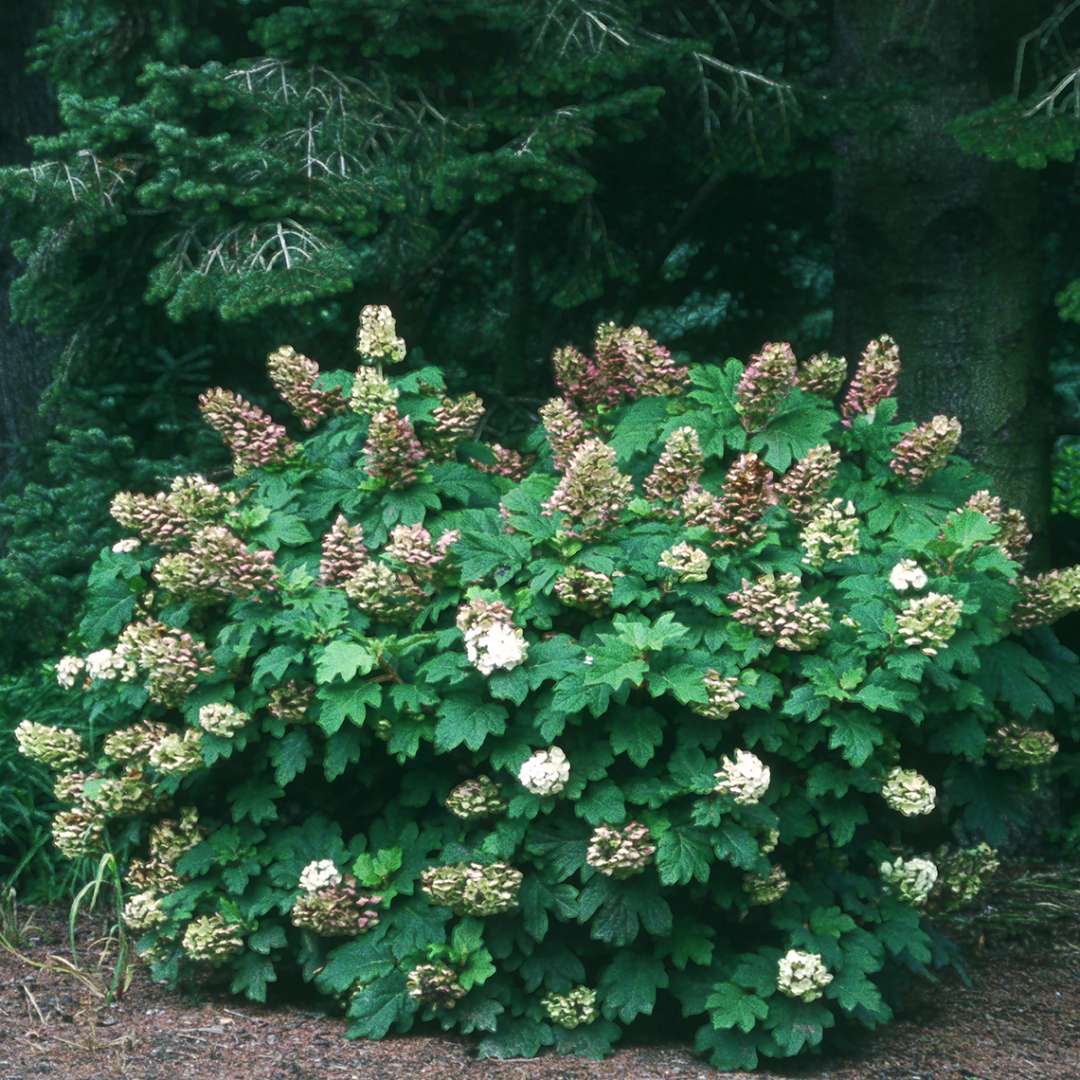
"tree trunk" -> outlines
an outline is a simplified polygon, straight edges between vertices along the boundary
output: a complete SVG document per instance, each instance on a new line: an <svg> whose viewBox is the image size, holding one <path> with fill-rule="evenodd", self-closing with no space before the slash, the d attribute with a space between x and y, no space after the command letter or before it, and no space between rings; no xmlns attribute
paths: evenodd
<svg viewBox="0 0 1080 1080"><path fill-rule="evenodd" d="M37 333L12 321L8 293L19 268L8 247L13 209L0 207L0 475L6 474L18 459L19 451L38 429L36 404L48 380L53 349L51 343ZM26 73L26 52L47 17L47 3L27 1L0 6L0 165L15 165L29 163L31 155L25 139L31 134L52 132L56 125L54 105L44 78Z"/></svg>
<svg viewBox="0 0 1080 1080"><path fill-rule="evenodd" d="M834 0L834 81L846 91L877 96L873 120L838 139L834 181L835 295L834 346L853 360L868 340L885 332L896 338L904 361L899 393L901 416L920 421L940 412L957 416L964 426L963 451L993 477L998 494L1025 513L1038 534L1047 524L1050 482L1052 389L1040 325L1037 174L963 153L946 130L950 121L1008 92L1016 42L1031 17L1030 5L1016 0Z"/></svg>

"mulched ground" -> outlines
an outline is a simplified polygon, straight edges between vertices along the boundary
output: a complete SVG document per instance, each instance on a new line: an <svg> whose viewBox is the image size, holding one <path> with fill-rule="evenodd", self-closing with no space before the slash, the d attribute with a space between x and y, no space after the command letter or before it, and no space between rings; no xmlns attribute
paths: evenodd
<svg viewBox="0 0 1080 1080"><path fill-rule="evenodd" d="M411 1036L370 1043L345 1041L343 1021L293 1006L259 1007L213 994L194 1002L150 983L140 968L119 1004L103 1005L93 985L48 958L68 956L66 912L20 910L21 957L0 949L0 1080L385 1080L700 1080L719 1076L682 1046L654 1045L626 1048L602 1063L550 1056L531 1061L474 1060L466 1041L436 1036ZM1058 892L1026 888L992 910L971 969L971 988L952 977L937 986L915 986L899 1020L882 1031L858 1039L852 1047L779 1072L757 1073L756 1079L792 1077L838 1080L1080 1080L1080 915L1073 892L1057 903ZM85 918L79 929L80 967L93 974L102 924ZM1043 927L1034 932L1028 922L1034 909L1042 912Z"/></svg>

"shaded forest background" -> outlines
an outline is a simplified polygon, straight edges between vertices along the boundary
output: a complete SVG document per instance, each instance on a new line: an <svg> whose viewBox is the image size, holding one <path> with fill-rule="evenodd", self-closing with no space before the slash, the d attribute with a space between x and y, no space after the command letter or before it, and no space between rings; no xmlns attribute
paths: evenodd
<svg viewBox="0 0 1080 1080"><path fill-rule="evenodd" d="M264 355L285 341L302 345L324 366L346 366L356 314L364 303L389 303L411 348L444 368L454 390L478 389L488 407L488 433L511 445L551 390L547 361L555 346L587 343L597 322L639 323L674 350L700 360L746 357L768 340L790 340L801 357L826 348L855 360L865 341L886 331L900 342L905 364L899 400L908 418L954 413L965 423L964 448L1034 525L1041 564L1076 562L1080 503L1080 333L1080 271L1075 154L1080 142L1080 2L865 0L452 0L159 1L29 0L0 11L0 648L2 728L60 707L46 666L74 633L91 558L121 535L106 511L116 489L155 490L181 471L225 476L225 454L199 422L195 398L206 385L228 384L288 422L265 383ZM49 787L32 773L13 786L3 818L12 865L42 845Z"/></svg>

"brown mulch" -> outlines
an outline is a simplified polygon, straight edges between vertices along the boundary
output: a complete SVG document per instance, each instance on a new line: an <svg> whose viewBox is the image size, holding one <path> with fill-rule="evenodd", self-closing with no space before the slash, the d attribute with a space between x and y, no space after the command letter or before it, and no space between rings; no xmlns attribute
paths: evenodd
<svg viewBox="0 0 1080 1080"><path fill-rule="evenodd" d="M0 949L0 1080L372 1080L459 1080L699 1080L720 1076L683 1046L657 1045L627 1047L602 1063L547 1055L532 1061L476 1060L466 1040L430 1035L395 1037L376 1043L346 1041L343 1021L297 1006L258 1006L209 992L198 1002L153 985L140 967L119 1003L103 1004L96 988L47 958L69 956L65 912L40 909L21 913L20 957ZM836 1080L1080 1080L1080 911L1060 917L1042 934L1001 932L990 938L971 965L972 987L951 976L937 986L916 985L896 1022L879 1032L861 1036L842 1054L832 1053L783 1071L756 1073L757 1078L797 1077ZM108 951L98 940L103 923L84 918L79 929L80 967L94 974L96 957ZM43 970L27 960L51 965ZM107 967L97 973L108 982Z"/></svg>

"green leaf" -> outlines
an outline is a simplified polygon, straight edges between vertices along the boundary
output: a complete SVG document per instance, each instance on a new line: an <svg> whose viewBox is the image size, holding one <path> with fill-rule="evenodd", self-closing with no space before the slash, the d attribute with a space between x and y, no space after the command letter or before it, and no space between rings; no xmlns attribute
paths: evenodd
<svg viewBox="0 0 1080 1080"><path fill-rule="evenodd" d="M764 431L751 436L748 449L757 453L775 471L786 471L794 460L804 457L810 449L825 442L834 422L834 413L817 397L794 388L779 412L771 419Z"/></svg>
<svg viewBox="0 0 1080 1080"><path fill-rule="evenodd" d="M880 726L869 714L855 711L829 713L825 722L831 727L829 746L833 749L840 749L845 760L855 767L862 766L872 754L876 746L880 746L883 741L883 734Z"/></svg>
<svg viewBox="0 0 1080 1080"><path fill-rule="evenodd" d="M669 982L663 961L653 957L645 956L624 950L610 963L601 976L597 988L603 1014L609 1019L616 1018L627 1025L638 1015L651 1015L655 1005L657 990L668 986Z"/></svg>
<svg viewBox="0 0 1080 1080"><path fill-rule="evenodd" d="M351 998L347 1012L349 1020L348 1034L350 1038L381 1039L396 1022L412 1015L418 1005L406 991L406 973L401 970L391 970L364 987Z"/></svg>
<svg viewBox="0 0 1080 1080"><path fill-rule="evenodd" d="M284 794L282 788L264 779L251 779L233 788L231 811L233 821L238 822L247 818L255 824L277 818L276 800Z"/></svg>
<svg viewBox="0 0 1080 1080"><path fill-rule="evenodd" d="M316 661L316 682L321 684L330 683L338 676L347 684L357 674L368 674L374 666L375 656L366 646L350 641L341 640L332 642L322 649Z"/></svg>
<svg viewBox="0 0 1080 1080"><path fill-rule="evenodd" d="M750 1070L756 1069L758 1062L755 1037L744 1033L718 1029L709 1024L699 1028L695 1037L694 1046L697 1052L708 1056L710 1063L716 1068L723 1071L730 1071L739 1069Z"/></svg>
<svg viewBox="0 0 1080 1080"><path fill-rule="evenodd" d="M289 730L280 740L274 740L269 746L269 757L274 766L274 773L277 784L283 788L305 769L313 753L313 747L310 739L305 731L298 729Z"/></svg>
<svg viewBox="0 0 1080 1080"><path fill-rule="evenodd" d="M619 462L625 463L636 454L650 450L656 443L661 429L668 417L669 399L661 396L640 398L625 409L608 442L615 451Z"/></svg>
<svg viewBox="0 0 1080 1080"><path fill-rule="evenodd" d="M506 1059L534 1058L543 1046L550 1045L555 1039L550 1027L546 1024L525 1018L516 1018L501 1022L496 1033L481 1040L477 1048L479 1056Z"/></svg>
<svg viewBox="0 0 1080 1080"><path fill-rule="evenodd" d="M318 688L316 696L319 703L318 725L326 734L331 735L339 730L347 720L358 727L364 723L368 707L377 708L382 701L382 687L369 681L358 686L322 686Z"/></svg>
<svg viewBox="0 0 1080 1080"><path fill-rule="evenodd" d="M301 517L286 513L274 513L264 526L253 533L252 540L276 552L281 546L296 546L311 542L314 539Z"/></svg>
<svg viewBox="0 0 1080 1080"><path fill-rule="evenodd" d="M252 674L252 685L258 687L262 684L265 677L269 676L272 684L279 683L289 666L294 662L302 662L304 658L304 651L293 646L283 645L278 645L263 653L255 663Z"/></svg>
<svg viewBox="0 0 1080 1080"><path fill-rule="evenodd" d="M676 826L664 832L657 843L657 864L661 883L665 885L686 884L695 879L703 883L709 880L711 851L710 844L704 831L692 826Z"/></svg>
<svg viewBox="0 0 1080 1080"><path fill-rule="evenodd" d="M615 754L626 753L633 763L639 767L643 767L653 758L656 748L663 742L663 718L655 710L643 708L621 710L613 717L613 730L610 737L611 748Z"/></svg>
<svg viewBox="0 0 1080 1080"><path fill-rule="evenodd" d="M277 980L274 964L268 959L253 952L245 952L237 960L233 969L234 973L229 989L235 993L240 993L250 1000L265 1003L268 984Z"/></svg>
<svg viewBox="0 0 1080 1080"><path fill-rule="evenodd" d="M970 509L966 509L950 515L943 529L944 540L956 550L966 551L979 544L986 543L994 539L1000 531L1000 526L990 522L985 515Z"/></svg>
<svg viewBox="0 0 1080 1080"><path fill-rule="evenodd" d="M489 735L503 735L506 729L507 710L499 705L481 702L472 697L447 697L439 708L440 715L435 728L435 747L437 753L445 753L463 744L470 750L478 750Z"/></svg>
<svg viewBox="0 0 1080 1080"><path fill-rule="evenodd" d="M758 845L754 836L744 828L728 820L719 825L712 835L713 848L718 859L724 860L741 869L752 869L760 857Z"/></svg>
<svg viewBox="0 0 1080 1080"><path fill-rule="evenodd" d="M766 1017L769 1010L767 1003L755 994L748 992L729 982L723 982L716 985L707 1002L713 1026L719 1029L729 1029L737 1026L743 1032L750 1032L758 1021Z"/></svg>

